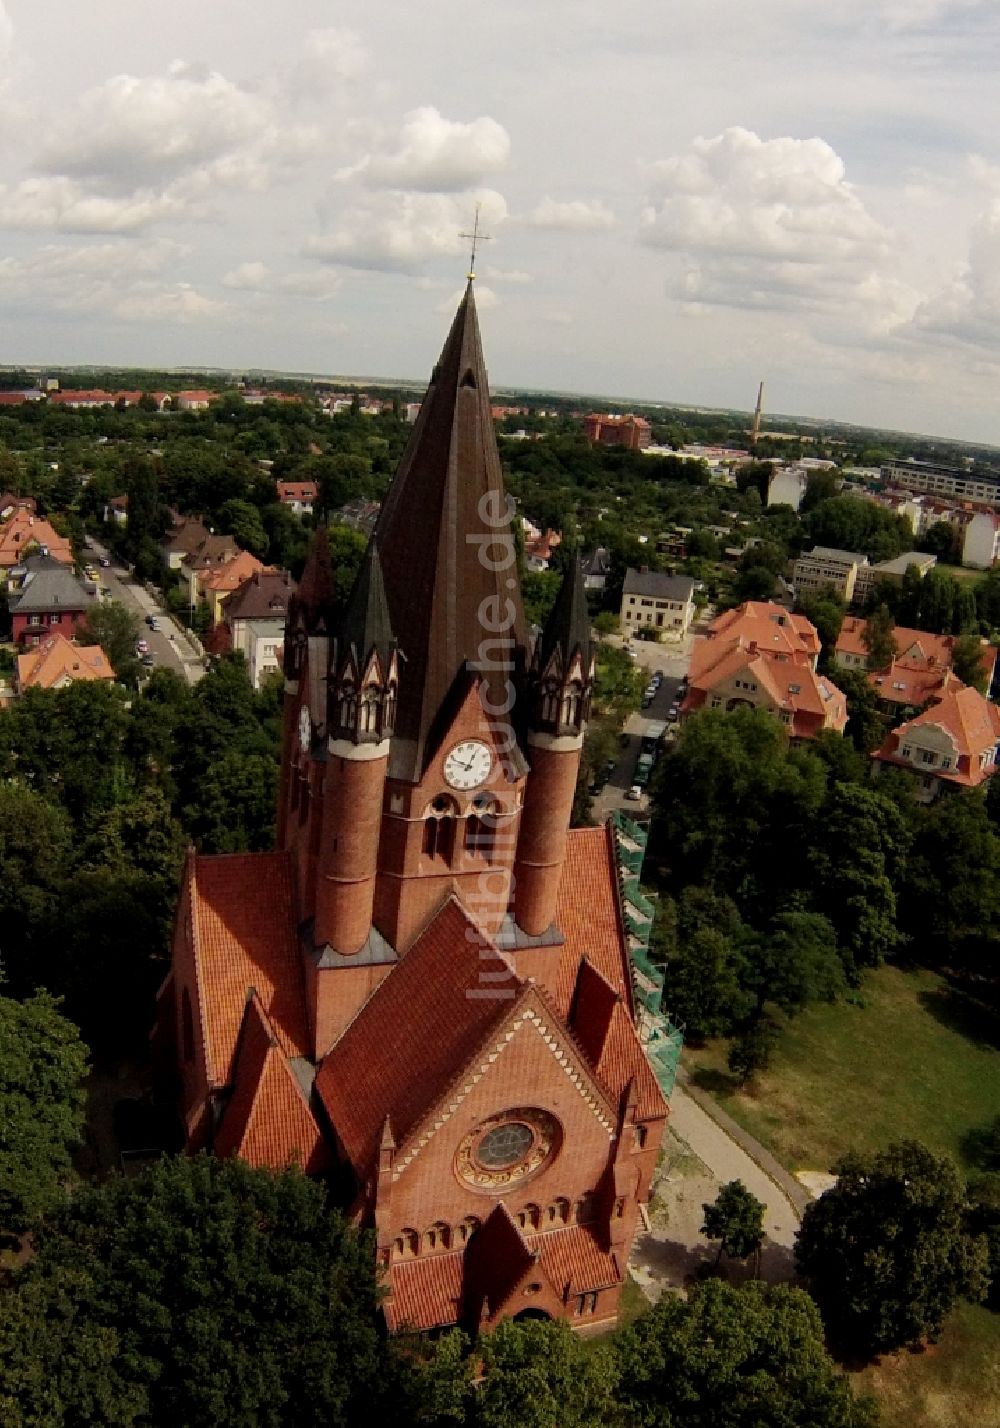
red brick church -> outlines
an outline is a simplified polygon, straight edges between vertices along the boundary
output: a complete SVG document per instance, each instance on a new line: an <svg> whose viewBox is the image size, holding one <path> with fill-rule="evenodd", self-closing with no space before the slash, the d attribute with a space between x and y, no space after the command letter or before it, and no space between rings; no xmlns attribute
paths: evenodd
<svg viewBox="0 0 1000 1428"><path fill-rule="evenodd" d="M331 1180L355 1223L373 1228L386 1286L385 1313L391 1330L461 1324L474 1331L519 1313L564 1318L581 1329L613 1321L641 1205L646 1201L668 1110L638 1035L613 833L610 828L568 829L595 666L580 572L567 575L546 628L532 640L525 623L471 281L450 330L352 593L337 606L327 544L321 532L288 613L278 847L273 853L189 858L176 923L171 973L161 992L157 1039L177 1068L187 1145L278 1167L291 1161Z"/></svg>

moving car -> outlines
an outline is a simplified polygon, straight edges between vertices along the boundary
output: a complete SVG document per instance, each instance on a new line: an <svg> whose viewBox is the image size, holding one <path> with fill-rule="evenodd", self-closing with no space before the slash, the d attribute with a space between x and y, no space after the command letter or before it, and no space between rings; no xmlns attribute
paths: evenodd
<svg viewBox="0 0 1000 1428"><path fill-rule="evenodd" d="M137 654L141 656L148 654L149 650L148 642L143 639L137 640L136 650Z"/></svg>

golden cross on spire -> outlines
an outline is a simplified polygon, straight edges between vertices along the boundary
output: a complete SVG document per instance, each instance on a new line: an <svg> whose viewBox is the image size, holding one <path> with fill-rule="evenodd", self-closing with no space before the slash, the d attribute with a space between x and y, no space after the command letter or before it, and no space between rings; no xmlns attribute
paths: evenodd
<svg viewBox="0 0 1000 1428"><path fill-rule="evenodd" d="M475 262L477 245L479 241L491 241L492 236L479 231L479 225L481 202L476 202L475 209L474 226L472 231L461 232L458 236L471 239L471 253L469 270L467 277L470 282L475 279Z"/></svg>

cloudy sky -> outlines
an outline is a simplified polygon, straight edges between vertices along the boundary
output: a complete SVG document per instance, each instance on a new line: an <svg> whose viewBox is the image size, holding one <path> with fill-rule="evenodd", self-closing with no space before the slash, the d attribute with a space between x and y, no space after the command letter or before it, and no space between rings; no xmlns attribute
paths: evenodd
<svg viewBox="0 0 1000 1428"><path fill-rule="evenodd" d="M481 250L476 287L493 383L748 407L763 376L770 409L1000 442L1000 4L995 0L760 0L434 0L348 5L338 0L285 0L277 6L221 0L0 1L0 362L242 365L425 380L462 284L475 201L492 238Z"/></svg>

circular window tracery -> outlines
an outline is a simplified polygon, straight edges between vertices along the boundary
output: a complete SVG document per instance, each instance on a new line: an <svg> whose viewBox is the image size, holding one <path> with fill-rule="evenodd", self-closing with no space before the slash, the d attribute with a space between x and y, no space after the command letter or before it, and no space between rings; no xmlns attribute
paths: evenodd
<svg viewBox="0 0 1000 1428"><path fill-rule="evenodd" d="M523 1182L535 1174L554 1157L561 1142L561 1131L557 1121L547 1112L537 1108L516 1108L492 1117L478 1126L463 1139L456 1156L456 1171L460 1179L473 1188L489 1191Z"/></svg>

